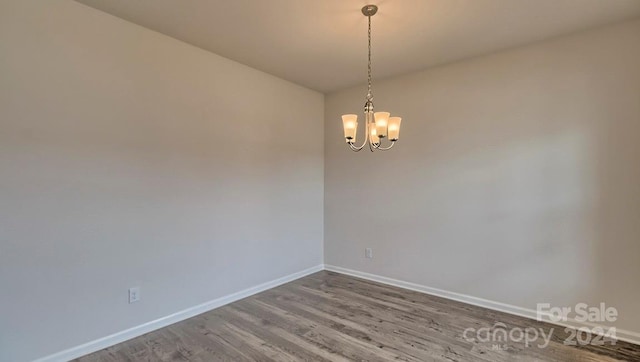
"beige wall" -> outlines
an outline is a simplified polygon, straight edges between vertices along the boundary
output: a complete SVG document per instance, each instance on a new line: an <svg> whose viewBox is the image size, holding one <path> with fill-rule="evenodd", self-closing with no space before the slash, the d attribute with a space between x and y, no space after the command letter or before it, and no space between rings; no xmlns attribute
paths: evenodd
<svg viewBox="0 0 640 362"><path fill-rule="evenodd" d="M605 303L619 310L618 328L640 333L640 282L640 25L637 21L595 30L382 81L373 81L376 110L386 110L404 117L400 143L388 153L350 152L342 139L340 115L361 111L366 87L360 86L325 96L325 263L535 310L537 302L548 302L558 306L573 306L576 302ZM364 247L373 247L374 259L364 259Z"/></svg>
<svg viewBox="0 0 640 362"><path fill-rule="evenodd" d="M322 263L323 187L323 95L311 91L71 1L4 1L0 1L0 361L25 361L51 354L270 280ZM142 301L129 305L126 292L130 286L141 286Z"/></svg>
<svg viewBox="0 0 640 362"><path fill-rule="evenodd" d="M566 306L579 301L608 303L620 310L619 328L640 332L638 276L640 272L640 141L640 21L601 29L374 83L376 106L405 117L399 146L389 153L350 153L341 138L340 114L361 110L365 91L362 86L326 96L325 151L321 140L324 96L70 1L0 0L0 361L25 361L41 357L321 263L324 186L325 262L332 264L528 308L541 301ZM127 288L141 286L142 302L127 304ZM374 259L364 259L364 247L374 248Z"/></svg>

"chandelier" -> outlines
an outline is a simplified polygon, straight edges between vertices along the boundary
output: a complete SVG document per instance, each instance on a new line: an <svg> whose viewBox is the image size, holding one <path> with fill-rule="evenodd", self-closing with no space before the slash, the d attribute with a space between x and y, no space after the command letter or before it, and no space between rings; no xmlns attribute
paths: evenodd
<svg viewBox="0 0 640 362"><path fill-rule="evenodd" d="M364 142L359 146L355 146L358 123L356 114L348 114L342 115L345 141L353 151L357 152L361 150L368 144L370 151L379 150L390 150L399 139L399 134L401 121L401 117L391 117L389 112L374 112L372 89L371 62L371 17L377 13L378 9L377 5L367 5L362 8L362 12L368 19L368 90L364 107L365 131ZM381 142L385 137L390 142L388 146L383 147Z"/></svg>

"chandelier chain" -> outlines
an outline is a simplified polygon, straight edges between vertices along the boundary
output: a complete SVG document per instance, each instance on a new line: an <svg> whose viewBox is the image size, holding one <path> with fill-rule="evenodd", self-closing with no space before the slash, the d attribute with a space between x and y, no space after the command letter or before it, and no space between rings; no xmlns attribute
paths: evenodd
<svg viewBox="0 0 640 362"><path fill-rule="evenodd" d="M371 57L371 16L368 16L368 89L367 100L370 101L373 99L372 92L371 87L372 89L371 82L372 84Z"/></svg>

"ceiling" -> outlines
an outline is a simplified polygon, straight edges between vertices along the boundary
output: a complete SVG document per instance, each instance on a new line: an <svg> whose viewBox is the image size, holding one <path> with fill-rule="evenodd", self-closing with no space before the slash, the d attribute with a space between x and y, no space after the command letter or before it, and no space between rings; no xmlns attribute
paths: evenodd
<svg viewBox="0 0 640 362"><path fill-rule="evenodd" d="M367 21L360 11L366 0L107 0L76 0L95 8L266 72L321 92L329 92L366 82ZM573 32L633 18L640 16L640 0L369 0L381 8L373 18L373 78L384 78Z"/></svg>

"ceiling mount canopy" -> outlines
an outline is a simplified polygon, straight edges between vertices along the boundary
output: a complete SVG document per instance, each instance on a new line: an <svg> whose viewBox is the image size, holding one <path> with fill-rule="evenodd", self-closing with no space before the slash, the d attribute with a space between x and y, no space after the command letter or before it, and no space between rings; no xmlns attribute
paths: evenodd
<svg viewBox="0 0 640 362"><path fill-rule="evenodd" d="M378 7L375 5L367 5L362 8L362 12L364 16L370 17L376 14L378 10Z"/></svg>
<svg viewBox="0 0 640 362"><path fill-rule="evenodd" d="M353 145L356 141L356 136L358 125L356 114L346 114L342 116L344 133L345 140L351 149L357 152L361 150L368 144L370 151L379 150L389 150L394 146L396 141L398 141L401 121L401 117L391 117L389 112L374 112L372 89L371 52L371 17L377 13L378 9L377 5L367 5L362 8L362 14L368 17L368 90L364 107L365 128L363 143L359 146ZM381 147L383 138L388 138L390 144L385 147Z"/></svg>

